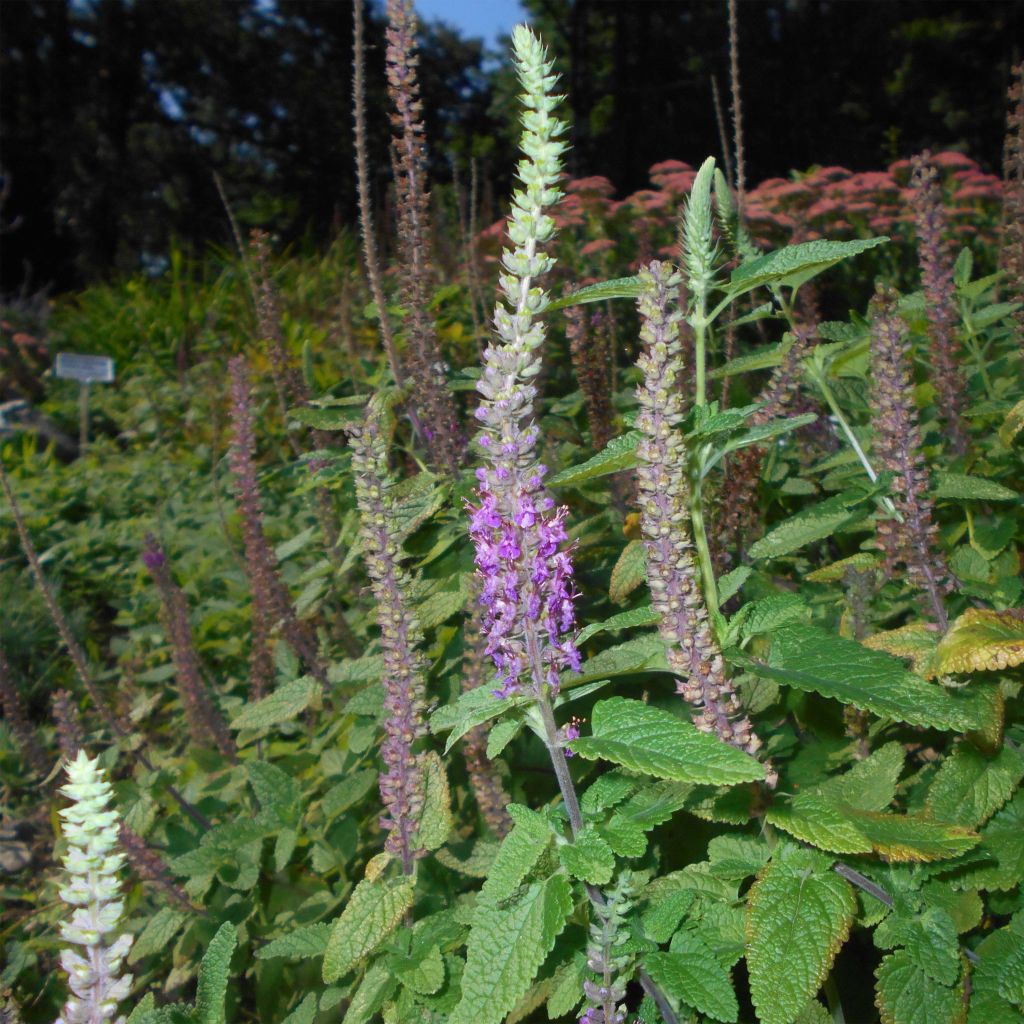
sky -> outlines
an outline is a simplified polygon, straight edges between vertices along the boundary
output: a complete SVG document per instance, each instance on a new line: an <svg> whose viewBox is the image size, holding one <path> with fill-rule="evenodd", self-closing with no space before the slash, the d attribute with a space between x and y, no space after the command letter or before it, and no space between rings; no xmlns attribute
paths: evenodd
<svg viewBox="0 0 1024 1024"><path fill-rule="evenodd" d="M526 19L518 0L414 0L416 11L422 20L441 20L456 26L464 36L483 37L487 45L494 47L501 33L508 33L517 22Z"/></svg>

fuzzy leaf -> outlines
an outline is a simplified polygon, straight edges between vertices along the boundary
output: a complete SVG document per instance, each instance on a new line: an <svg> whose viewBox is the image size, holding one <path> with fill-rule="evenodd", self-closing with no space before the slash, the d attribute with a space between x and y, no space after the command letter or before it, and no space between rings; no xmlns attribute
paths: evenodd
<svg viewBox="0 0 1024 1024"><path fill-rule="evenodd" d="M757 287L770 284L795 285L802 283L819 273L843 260L889 241L886 236L848 241L817 240L788 246L784 248L742 263L734 270L725 288L730 297L737 297Z"/></svg>
<svg viewBox="0 0 1024 1024"><path fill-rule="evenodd" d="M542 815L517 804L511 804L508 809L515 823L512 829L504 839L490 868L481 893L488 899L495 902L508 898L521 884L538 862L554 837Z"/></svg>
<svg viewBox="0 0 1024 1024"><path fill-rule="evenodd" d="M343 1024L367 1024L380 1009L396 987L397 981L385 959L381 957L369 966L353 996L349 1007L343 1020Z"/></svg>
<svg viewBox="0 0 1024 1024"><path fill-rule="evenodd" d="M896 741L884 745L864 760L856 763L851 769L840 775L831 777L818 787L817 792L827 798L837 800L859 809L871 811L882 811L891 804L895 796L897 781L904 767L905 751L901 744Z"/></svg>
<svg viewBox="0 0 1024 1024"><path fill-rule="evenodd" d="M697 1009L701 1013L720 1022L736 1022L739 1009L728 970L720 962L710 948L695 935L684 932L673 944L674 951L669 953L650 953L644 959L644 966L651 977L669 996Z"/></svg>
<svg viewBox="0 0 1024 1024"><path fill-rule="evenodd" d="M638 431L631 431L609 441L605 448L578 466L570 467L553 476L547 481L549 486L557 487L575 485L610 474L634 467L637 463L636 449L642 434Z"/></svg>
<svg viewBox="0 0 1024 1024"><path fill-rule="evenodd" d="M837 636L823 629L807 625L793 625L780 628L773 637L769 666L750 663L750 670L806 691L816 692L862 709L910 724L964 732L983 729L990 724L992 710L982 695L970 689L949 691L908 672L898 660L883 652L871 651L856 641Z"/></svg>
<svg viewBox="0 0 1024 1024"><path fill-rule="evenodd" d="M936 483L932 491L934 497L944 499L999 501L1017 501L1021 498L1018 493L992 480L985 478L950 472L938 472L936 476Z"/></svg>
<svg viewBox="0 0 1024 1024"><path fill-rule="evenodd" d="M933 670L935 674L1006 670L1024 663L1024 608L1004 611L970 608L956 620L938 645Z"/></svg>
<svg viewBox="0 0 1024 1024"><path fill-rule="evenodd" d="M773 527L766 535L750 546L749 556L756 560L780 557L796 551L809 543L830 537L840 529L866 519L869 514L868 507L861 507L865 496L863 492L850 491L826 499L801 511Z"/></svg>
<svg viewBox="0 0 1024 1024"><path fill-rule="evenodd" d="M195 1007L192 1016L192 1024L225 1024L225 999L231 960L237 941L236 925L226 921L220 927L209 944L200 964Z"/></svg>
<svg viewBox="0 0 1024 1024"><path fill-rule="evenodd" d="M583 982L586 975L586 964L583 955L578 955L560 967L554 975L551 992L547 1001L548 1020L555 1020L568 1014L580 1003L583 997Z"/></svg>
<svg viewBox="0 0 1024 1024"><path fill-rule="evenodd" d="M371 882L364 879L354 889L341 915L334 923L325 949L323 967L323 980L329 983L343 976L392 932L414 901L414 881L404 876L389 882Z"/></svg>
<svg viewBox="0 0 1024 1024"><path fill-rule="evenodd" d="M1024 775L1024 760L1015 750L1005 747L992 757L986 757L970 744L960 743L942 763L929 788L926 805L928 813L937 819L962 825L968 828L976 828L985 823L1013 794Z"/></svg>
<svg viewBox="0 0 1024 1024"><path fill-rule="evenodd" d="M667 671L664 643L657 633L644 634L602 651L584 662L578 674L569 670L562 674L561 683L563 690L568 685L579 685L604 678L639 672L645 670L652 671L656 670Z"/></svg>
<svg viewBox="0 0 1024 1024"><path fill-rule="evenodd" d="M257 959L268 959L276 957L284 957L292 959L310 958L322 955L326 948L332 926L325 921L301 926L291 932L274 939L257 950L255 955Z"/></svg>
<svg viewBox="0 0 1024 1024"><path fill-rule="evenodd" d="M930 978L946 986L955 985L960 973L960 953L956 927L950 915L938 908L927 908L922 914L914 918L902 936L903 944L908 955Z"/></svg>
<svg viewBox="0 0 1024 1024"><path fill-rule="evenodd" d="M610 881L615 868L615 856L609 845L597 832L593 827L586 827L578 833L573 842L561 845L558 850L560 862L572 876L596 885L605 885Z"/></svg>
<svg viewBox="0 0 1024 1024"><path fill-rule="evenodd" d="M275 691L255 703L246 705L235 715L231 722L231 728L236 729L258 730L268 728L295 717L307 708L319 694L320 686L312 677L301 677L280 685Z"/></svg>
<svg viewBox="0 0 1024 1024"><path fill-rule="evenodd" d="M891 814L866 811L846 806L841 809L868 839L874 850L893 862L932 861L955 857L978 845L978 834L959 826L933 821L921 815L909 814Z"/></svg>
<svg viewBox="0 0 1024 1024"><path fill-rule="evenodd" d="M609 589L609 598L619 605L638 587L644 582L646 576L647 552L644 543L639 540L633 540L626 545L612 570Z"/></svg>
<svg viewBox="0 0 1024 1024"><path fill-rule="evenodd" d="M679 889L666 894L661 898L652 902L651 907L643 914L642 925L646 936L656 943L667 943L676 931L682 919L696 899L696 892L691 889Z"/></svg>
<svg viewBox="0 0 1024 1024"><path fill-rule="evenodd" d="M620 613L598 623L592 623L582 629L576 639L576 645L580 645L593 636L602 632L619 630L636 626L644 626L657 625L660 617L650 604Z"/></svg>
<svg viewBox="0 0 1024 1024"><path fill-rule="evenodd" d="M776 803L767 811L766 820L769 824L782 829L796 838L827 851L840 854L861 854L870 853L872 849L871 843L858 827L830 802L818 796L808 795L797 798L789 803Z"/></svg>
<svg viewBox="0 0 1024 1024"><path fill-rule="evenodd" d="M500 1024L527 991L562 930L572 909L570 884L564 875L555 875L545 881L532 884L516 898L504 903L483 899L478 904L467 945L467 959L462 981L462 999L449 1019L449 1024Z"/></svg>
<svg viewBox="0 0 1024 1024"><path fill-rule="evenodd" d="M684 782L726 785L764 779L764 768L754 758L711 735L699 731L690 723L667 712L625 698L613 698L595 704L592 718L593 734L570 744L572 751L590 760L602 758L630 769L666 779Z"/></svg>
<svg viewBox="0 0 1024 1024"><path fill-rule="evenodd" d="M980 959L973 967L971 978L972 992L968 1024L1020 1024L1022 1017L1019 1007L1024 1000L1024 991L1019 987L1024 980L1020 976L1021 952L1024 947L1024 935L1019 927L1019 914L1009 926L993 931L975 949ZM1015 981L1020 998L1012 1000L1018 1005L1013 1005L1005 993L1012 994Z"/></svg>
<svg viewBox="0 0 1024 1024"><path fill-rule="evenodd" d="M925 678L934 678L933 663L939 640L938 628L929 623L914 623L899 628L874 634L863 641L864 646L870 649L883 651L896 657L909 660L913 671Z"/></svg>
<svg viewBox="0 0 1024 1024"><path fill-rule="evenodd" d="M931 978L906 951L901 950L884 958L876 973L876 1003L881 1015L882 1024L956 1024L963 1019L960 993L956 988L946 986Z"/></svg>
<svg viewBox="0 0 1024 1024"><path fill-rule="evenodd" d="M1024 832L1024 791L1018 791L1012 801L1005 806L982 828L979 852L987 856L988 860L968 867L952 879L954 886L961 889L1010 890L1024 880L1024 843L1020 840Z"/></svg>
<svg viewBox="0 0 1024 1024"><path fill-rule="evenodd" d="M169 907L164 907L151 917L142 931L134 941L128 957L128 964L135 964L140 960L155 953L165 951L170 945L171 941L189 917L189 915Z"/></svg>
<svg viewBox="0 0 1024 1024"><path fill-rule="evenodd" d="M817 852L788 846L778 847L772 860L753 885L749 895L747 922L747 958L752 998L762 1024L792 1024L822 984L840 947L845 942L856 912L856 899L850 885L831 870L831 861Z"/></svg>
<svg viewBox="0 0 1024 1024"><path fill-rule="evenodd" d="M1016 435L1024 428L1024 399L1020 399L1007 414L998 431L998 435L1002 443L1006 448L1010 448Z"/></svg>
<svg viewBox="0 0 1024 1024"><path fill-rule="evenodd" d="M396 973L404 985L421 995L430 995L437 992L443 983L445 976L444 962L439 947L435 945L430 947L427 952L414 967L396 969Z"/></svg>
<svg viewBox="0 0 1024 1024"><path fill-rule="evenodd" d="M641 294L642 288L639 276L632 276L595 283L579 289L567 295L552 300L545 306L546 311L555 311L575 305L621 298L635 299Z"/></svg>
<svg viewBox="0 0 1024 1024"><path fill-rule="evenodd" d="M363 769L349 775L333 786L323 796L321 806L325 819L330 822L343 812L356 803L376 785L379 773L374 769Z"/></svg>
<svg viewBox="0 0 1024 1024"><path fill-rule="evenodd" d="M424 777L424 788L423 807L418 827L417 844L430 851L440 848L447 840L453 826L450 789L446 772L440 757L436 751L428 751L420 755Z"/></svg>

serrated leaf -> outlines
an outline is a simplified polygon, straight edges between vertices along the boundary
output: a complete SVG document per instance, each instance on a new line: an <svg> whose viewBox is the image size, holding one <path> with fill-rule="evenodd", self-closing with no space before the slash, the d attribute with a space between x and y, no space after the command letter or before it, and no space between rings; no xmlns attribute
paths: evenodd
<svg viewBox="0 0 1024 1024"><path fill-rule="evenodd" d="M936 819L975 828L985 823L1013 794L1024 775L1024 760L1015 750L1005 747L992 757L987 757L970 744L960 742L943 762L930 785L926 802L927 811Z"/></svg>
<svg viewBox="0 0 1024 1024"><path fill-rule="evenodd" d="M742 263L733 272L725 290L729 296L735 298L760 286L771 284L790 285L800 284L841 261L889 241L886 236L848 241L816 240L789 246Z"/></svg>
<svg viewBox="0 0 1024 1024"><path fill-rule="evenodd" d="M281 1024L312 1024L317 1012L318 1004L318 995L311 991L303 999L297 1007L282 1020Z"/></svg>
<svg viewBox="0 0 1024 1024"><path fill-rule="evenodd" d="M615 869L615 857L611 848L592 826L588 826L579 832L572 843L560 845L558 851L560 861L570 875L596 885L605 885L610 881Z"/></svg>
<svg viewBox="0 0 1024 1024"><path fill-rule="evenodd" d="M833 853L844 854L861 854L870 853L872 849L871 843L859 828L833 804L821 797L809 795L800 797L789 803L776 803L766 813L765 820L770 824L785 831L796 838Z"/></svg>
<svg viewBox="0 0 1024 1024"><path fill-rule="evenodd" d="M193 1024L225 1024L225 1002L231 960L237 941L236 925L226 921L220 927L209 944L200 964L195 1007L192 1016Z"/></svg>
<svg viewBox="0 0 1024 1024"><path fill-rule="evenodd" d="M592 719L593 735L571 742L572 751L589 760L602 758L632 770L675 781L725 785L764 779L764 768L754 758L666 711L650 707L638 701L613 698L595 704Z"/></svg>
<svg viewBox="0 0 1024 1024"><path fill-rule="evenodd" d="M944 499L998 501L1017 501L1021 498L1017 492L986 478L951 472L938 472L932 494L935 498Z"/></svg>
<svg viewBox="0 0 1024 1024"><path fill-rule="evenodd" d="M442 986L445 976L444 962L439 947L434 944L414 967L408 968L396 969L396 973L402 983L415 992L422 995L430 995L436 993Z"/></svg>
<svg viewBox="0 0 1024 1024"><path fill-rule="evenodd" d="M753 571L750 566L740 565L718 579L717 584L719 603L723 604L736 594L751 575Z"/></svg>
<svg viewBox="0 0 1024 1024"><path fill-rule="evenodd" d="M958 673L985 671L1001 671L1024 664L1024 609L1012 609L1004 611L971 608L959 617L939 643L934 659L933 674Z"/></svg>
<svg viewBox="0 0 1024 1024"><path fill-rule="evenodd" d="M488 871L482 892L487 899L497 901L508 898L519 887L530 872L534 868L553 839L553 834L541 815L517 804L510 804L509 810L515 824L503 841Z"/></svg>
<svg viewBox="0 0 1024 1024"><path fill-rule="evenodd" d="M523 727L522 719L508 718L495 724L490 730L487 737L486 757L492 761L499 756L508 744L516 737Z"/></svg>
<svg viewBox="0 0 1024 1024"><path fill-rule="evenodd" d="M659 944L668 942L677 929L684 916L696 899L696 892L691 889L678 889L655 901L643 915L641 924L647 937Z"/></svg>
<svg viewBox="0 0 1024 1024"><path fill-rule="evenodd" d="M333 924L324 955L323 980L329 983L343 976L376 947L393 931L407 910L412 906L414 895L414 883L411 878L405 876L389 881L370 882L364 879L354 889L341 915Z"/></svg>
<svg viewBox="0 0 1024 1024"><path fill-rule="evenodd" d="M417 605L416 616L422 629L427 630L437 627L453 615L461 611L466 606L467 596L466 591L460 588L455 590L446 589L433 592L426 600Z"/></svg>
<svg viewBox="0 0 1024 1024"><path fill-rule="evenodd" d="M385 959L381 958L370 965L354 994L351 1002L343 1020L343 1024L367 1024L380 1009L393 992L397 982Z"/></svg>
<svg viewBox="0 0 1024 1024"><path fill-rule="evenodd" d="M667 781L652 784L648 783L618 808L612 819L612 823L621 822L647 831L668 820L680 809L686 805L693 791L693 785Z"/></svg>
<svg viewBox="0 0 1024 1024"><path fill-rule="evenodd" d="M555 1020L570 1013L583 999L583 982L586 975L585 957L578 955L561 966L555 973L547 1003L548 1020Z"/></svg>
<svg viewBox="0 0 1024 1024"><path fill-rule="evenodd" d="M644 966L650 976L669 996L697 1009L701 1013L720 1022L735 1022L738 1018L739 1009L728 970L722 966L711 950L696 935L685 933L678 938L685 948L671 953L655 952L644 957Z"/></svg>
<svg viewBox="0 0 1024 1024"><path fill-rule="evenodd" d="M516 696L505 698L496 697L489 686L482 686L462 693L454 704L446 705L439 708L430 716L430 730L436 734L451 730L443 754L448 753L457 741L474 727L485 723L517 705L523 699Z"/></svg>
<svg viewBox="0 0 1024 1024"><path fill-rule="evenodd" d="M626 799L640 787L640 781L614 769L597 778L582 795L580 799L581 809L585 815L593 815L612 807Z"/></svg>
<svg viewBox="0 0 1024 1024"><path fill-rule="evenodd" d="M548 311L555 311L575 305L621 298L636 299L641 293L642 288L639 276L632 276L595 283L577 290L567 295L551 300L544 309Z"/></svg>
<svg viewBox="0 0 1024 1024"><path fill-rule="evenodd" d="M1012 801L1005 806L982 828L979 852L989 858L987 862L969 866L952 879L954 886L963 889L1008 890L1014 888L1024 877L1024 843L1020 840L1024 832L1024 792L1018 791Z"/></svg>
<svg viewBox="0 0 1024 1024"><path fill-rule="evenodd" d="M829 564L806 574L803 579L813 582L834 582L842 580L848 570L865 571L874 569L878 564L878 557L868 552L859 552L848 557Z"/></svg>
<svg viewBox="0 0 1024 1024"><path fill-rule="evenodd" d="M1012 921L1010 926L993 931L977 947L978 960L973 966L971 978L972 991L968 1024L1021 1024L1021 1012L1002 993L1005 980L1012 975L1014 960L1019 962L1023 937Z"/></svg>
<svg viewBox="0 0 1024 1024"><path fill-rule="evenodd" d="M780 593L768 596L752 603L746 613L741 626L741 636L744 640L757 636L773 632L782 625L799 621L807 618L808 608L801 595L790 593Z"/></svg>
<svg viewBox="0 0 1024 1024"><path fill-rule="evenodd" d="M315 957L324 954L332 926L325 921L301 926L291 932L274 939L256 950L256 959L268 959L276 957L283 957L291 959L299 959Z"/></svg>
<svg viewBox="0 0 1024 1024"><path fill-rule="evenodd" d="M906 951L901 950L884 958L876 973L876 1005L880 1011L882 1024L957 1024L964 1019L960 993L956 988L946 986L929 977Z"/></svg>
<svg viewBox="0 0 1024 1024"><path fill-rule="evenodd" d="M793 625L780 628L773 637L769 666L751 662L747 666L754 672L809 692L816 692L864 710L914 725L965 732L984 729L991 724L992 708L984 696L969 688L951 691L930 683L907 671L899 660L883 652L871 651L856 641L837 636L820 628L807 625Z"/></svg>
<svg viewBox="0 0 1024 1024"><path fill-rule="evenodd" d="M532 884L514 900L497 903L485 898L478 905L467 945L467 960L462 982L462 999L449 1019L449 1024L499 1024L526 993L564 926L572 907L570 884L564 875L555 875L545 881Z"/></svg>
<svg viewBox="0 0 1024 1024"><path fill-rule="evenodd" d="M609 598L619 605L638 587L643 583L646 577L647 553L644 541L633 540L626 545L612 570L609 588Z"/></svg>
<svg viewBox="0 0 1024 1024"><path fill-rule="evenodd" d="M246 764L246 770L255 795L264 813L271 813L280 820L288 822L294 821L301 812L300 789L295 780L286 772L276 765L266 761L253 761Z"/></svg>
<svg viewBox="0 0 1024 1024"><path fill-rule="evenodd" d="M424 782L423 807L418 826L416 845L430 851L438 849L446 842L453 828L450 788L446 772L440 757L436 751L427 751L419 756Z"/></svg>
<svg viewBox="0 0 1024 1024"><path fill-rule="evenodd" d="M321 806L325 819L329 822L353 805L374 788L379 775L375 769L363 769L349 775L333 786L323 796Z"/></svg>
<svg viewBox="0 0 1024 1024"><path fill-rule="evenodd" d="M642 434L638 431L631 431L609 441L603 450L577 466L569 467L547 480L549 486L557 487L575 485L610 474L633 468L637 463L636 449Z"/></svg>
<svg viewBox="0 0 1024 1024"><path fill-rule="evenodd" d="M932 861L955 857L978 845L979 835L960 826L934 821L922 815L910 814L887 814L843 806L842 811L869 840L873 849L893 862Z"/></svg>
<svg viewBox="0 0 1024 1024"><path fill-rule="evenodd" d="M578 674L569 670L561 675L561 684L564 691L566 686L576 686L605 678L644 671L668 670L663 642L657 632L639 636L602 651L584 662Z"/></svg>
<svg viewBox="0 0 1024 1024"><path fill-rule="evenodd" d="M817 792L829 799L838 800L853 807L870 811L882 811L891 804L895 796L897 781L902 771L906 755L903 746L896 741L884 745L864 760L857 763L845 773L829 778L817 788Z"/></svg>
<svg viewBox="0 0 1024 1024"><path fill-rule="evenodd" d="M746 954L752 998L762 1024L792 1024L822 984L850 930L856 911L856 899L850 885L831 870L831 861L819 853L786 845L776 849L772 860L751 888L748 901Z"/></svg>
<svg viewBox="0 0 1024 1024"><path fill-rule="evenodd" d="M1024 427L1024 399L1020 399L1007 414L998 431L999 439L1006 448L1010 448L1016 436Z"/></svg>
<svg viewBox="0 0 1024 1024"><path fill-rule="evenodd" d="M814 423L818 421L818 413L806 413L787 417L774 419L766 423L758 424L750 427L742 433L726 441L722 446L721 451L726 453L744 448L756 444L760 444Z"/></svg>
<svg viewBox="0 0 1024 1024"><path fill-rule="evenodd" d="M773 346L763 346L751 353L735 358L709 373L710 379L718 379L743 373L773 368L781 364L786 353L792 347L793 339L789 336L790 340Z"/></svg>
<svg viewBox="0 0 1024 1024"><path fill-rule="evenodd" d="M170 947L171 941L188 918L187 914L169 907L164 907L151 917L142 931L134 941L128 957L128 964L134 964L146 957L158 952L163 952Z"/></svg>
<svg viewBox="0 0 1024 1024"><path fill-rule="evenodd" d="M914 672L925 678L934 678L933 663L939 640L938 629L931 623L914 623L899 628L874 634L863 641L864 646L870 649L883 651L899 658L908 659Z"/></svg>
<svg viewBox="0 0 1024 1024"><path fill-rule="evenodd" d="M576 639L577 646L582 645L585 641L602 632L619 630L632 627L656 625L659 620L659 616L652 606L648 604L610 617L602 622L592 623L582 629Z"/></svg>
<svg viewBox="0 0 1024 1024"><path fill-rule="evenodd" d="M246 705L235 715L230 724L233 729L261 730L294 718L307 708L319 694L320 684L310 677L301 677L283 684L266 697L252 704Z"/></svg>
<svg viewBox="0 0 1024 1024"><path fill-rule="evenodd" d="M763 537L752 545L749 552L750 557L756 560L780 557L796 551L810 543L830 537L839 530L867 519L869 512L868 507L858 507L864 500L864 493L850 491L829 498L805 509L776 525Z"/></svg>
<svg viewBox="0 0 1024 1024"><path fill-rule="evenodd" d="M903 935L903 944L907 954L927 976L945 986L954 986L960 974L960 952L956 928L952 919L945 911L937 908L927 908L923 913L915 917Z"/></svg>

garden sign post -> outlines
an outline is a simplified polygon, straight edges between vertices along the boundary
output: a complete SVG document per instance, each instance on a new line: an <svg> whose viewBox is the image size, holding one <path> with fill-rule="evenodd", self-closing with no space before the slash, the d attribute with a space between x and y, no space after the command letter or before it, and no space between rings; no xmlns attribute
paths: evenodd
<svg viewBox="0 0 1024 1024"><path fill-rule="evenodd" d="M58 378L77 380L80 384L80 420L79 443L80 453L85 451L88 441L88 425L89 409L88 405L89 387L92 382L111 383L114 379L114 360L108 357L68 353L58 353L56 361L55 371Z"/></svg>

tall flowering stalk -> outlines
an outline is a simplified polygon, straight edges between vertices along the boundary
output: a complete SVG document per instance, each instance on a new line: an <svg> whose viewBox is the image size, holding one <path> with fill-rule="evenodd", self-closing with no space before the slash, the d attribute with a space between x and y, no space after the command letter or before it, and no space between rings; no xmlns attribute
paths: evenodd
<svg viewBox="0 0 1024 1024"><path fill-rule="evenodd" d="M401 565L394 504L390 489L385 441L381 434L379 413L372 405L365 420L349 428L357 504L360 512L364 559L376 604L384 662L385 724L386 737L380 751L387 770L380 777L380 793L386 812L380 824L389 831L386 848L401 860L404 873L411 874L415 860L421 853L414 845L418 818L423 805L424 783L421 763L414 750L415 742L427 732L424 723L425 667L420 626L409 604L409 578Z"/></svg>
<svg viewBox="0 0 1024 1024"><path fill-rule="evenodd" d="M670 665L680 678L676 690L699 711L694 725L753 755L761 744L748 717L743 715L709 624L689 523L689 490L686 476L687 452L678 426L683 417L678 379L683 369L678 327L683 313L670 308L670 296L679 279L667 266L655 261L640 271L642 290L638 303L642 326L640 336L645 348L637 363L645 378L636 393L641 409L635 426L644 434L638 446L638 477L641 526L648 555L648 579Z"/></svg>
<svg viewBox="0 0 1024 1024"><path fill-rule="evenodd" d="M48 775L51 768L51 762L39 741L34 728L28 718L2 649L0 649L0 708L17 745L27 763L36 774L42 776Z"/></svg>
<svg viewBox="0 0 1024 1024"><path fill-rule="evenodd" d="M78 710L71 694L65 690L59 690L52 695L51 703L58 745L62 759L69 762L75 760L84 744L83 732Z"/></svg>
<svg viewBox="0 0 1024 1024"><path fill-rule="evenodd" d="M1014 315L1019 331L1024 331L1024 62L1011 69L1013 81L1008 93L1010 105L1007 115L1003 162L1003 210L1002 241L999 264L1005 275L1004 287L1009 301L1023 303Z"/></svg>
<svg viewBox="0 0 1024 1024"><path fill-rule="evenodd" d="M127 997L131 983L130 975L121 976L121 966L133 942L129 934L116 935L124 904L119 897L118 873L125 857L114 849L118 844L117 812L108 809L112 789L96 759L91 759L81 750L75 760L67 765L68 783L61 790L74 803L61 811L69 847L63 861L68 878L58 895L71 909L70 919L61 924L61 939L70 946L61 953L61 965L68 975L71 993L56 1024L101 1024L116 1017L118 1003Z"/></svg>
<svg viewBox="0 0 1024 1024"><path fill-rule="evenodd" d="M759 446L753 444L734 453L722 488L718 526L725 545L733 551L741 551L758 523L759 510L756 498L765 451ZM800 380L801 365L814 343L816 326L799 325L794 332L794 341L756 399L760 407L749 419L750 426L760 426L786 414L793 406ZM727 549L720 543L719 549L724 555Z"/></svg>
<svg viewBox="0 0 1024 1024"><path fill-rule="evenodd" d="M593 449L602 450L614 435L614 414L611 402L612 382L609 372L608 341L604 314L599 312L592 317L582 305L566 309L566 330L574 371L584 399Z"/></svg>
<svg viewBox="0 0 1024 1024"><path fill-rule="evenodd" d="M477 470L479 506L473 509L470 528L482 585L480 599L485 611L483 629L488 638L487 652L499 670L499 695L506 696L520 690L524 676L536 697L557 691L560 670L579 667L579 656L571 635L575 624L571 557L561 547L566 538L563 508L557 509L542 487L546 468L536 457L539 429L532 421L536 388L531 382L540 370L544 328L538 317L548 305L547 294L533 282L555 264L538 247L553 237L555 221L543 211L559 200L560 157L566 145L558 139L566 125L552 115L559 98L550 94L555 81L541 43L525 26L517 26L513 35L515 61L524 95L522 150L525 154L517 169L523 187L515 192L508 232L515 248L503 250L500 286L504 300L497 303L493 319L496 335L485 352L482 376L477 386L482 400L475 414L483 427L478 439L488 465Z"/></svg>
<svg viewBox="0 0 1024 1024"><path fill-rule="evenodd" d="M929 328L931 361L934 367L932 378L939 402L939 411L947 437L954 451L962 455L967 451L967 438L962 416L966 382L958 361L955 335L958 319L953 278L953 262L944 237L948 227L937 171L930 161L930 154L926 151L913 159L912 185L913 191L912 203L918 240L917 250Z"/></svg>
<svg viewBox="0 0 1024 1024"><path fill-rule="evenodd" d="M185 892L173 879L168 868L158 853L150 848L146 841L121 821L118 827L118 843L128 862L140 880L153 884L164 892L179 906L189 909L194 909L192 903Z"/></svg>
<svg viewBox="0 0 1024 1024"><path fill-rule="evenodd" d="M880 518L876 526L878 544L884 554L884 570L891 577L903 566L911 583L927 593L936 621L944 631L949 625L942 598L952 587L950 573L936 545L937 525L932 520L932 503L928 495L928 474L921 451L921 438L914 398L910 359L905 327L895 310L893 293L880 292L872 301L871 320L871 361L873 380L871 400L875 430L874 450L881 465L893 473L892 497L896 518Z"/></svg>
<svg viewBox="0 0 1024 1024"><path fill-rule="evenodd" d="M201 664L194 644L187 601L184 593L171 573L165 553L152 535L148 535L142 555L142 561L153 580L161 598L161 617L170 647L175 668L178 690L191 737L199 745L214 745L227 760L236 760L236 747L221 713L213 701L203 681Z"/></svg>
<svg viewBox="0 0 1024 1024"><path fill-rule="evenodd" d="M406 309L406 332L409 343L409 371L414 384L413 400L417 406L428 451L435 467L454 475L463 460L465 447L452 394L447 386L442 355L429 310L430 262L430 216L427 186L427 155L417 72L419 60L416 50L417 21L411 0L387 0L388 18L386 60L388 91L395 108L390 117L395 134L392 141L395 175L402 298Z"/></svg>
<svg viewBox="0 0 1024 1024"><path fill-rule="evenodd" d="M626 1020L627 1010L622 1004L626 994L624 973L630 962L630 954L622 952L630 937L625 918L633 906L630 898L633 886L632 875L624 874L614 889L605 893L604 903L593 905L593 915L587 952L587 967L597 975L597 981L589 978L584 981L584 993L588 1004L579 1020L579 1024L622 1024Z"/></svg>
<svg viewBox="0 0 1024 1024"><path fill-rule="evenodd" d="M229 364L231 383L231 412L233 436L229 457L241 519L246 559L246 569L252 597L252 647L250 659L250 685L253 699L258 699L264 694L274 673L269 644L272 629L279 623L288 643L305 663L310 673L326 688L327 675L316 648L316 642L308 625L298 621L288 594L277 573L275 556L263 527L263 513L255 465L255 438L248 377L244 357L236 356Z"/></svg>

